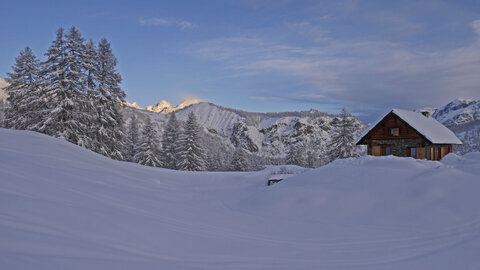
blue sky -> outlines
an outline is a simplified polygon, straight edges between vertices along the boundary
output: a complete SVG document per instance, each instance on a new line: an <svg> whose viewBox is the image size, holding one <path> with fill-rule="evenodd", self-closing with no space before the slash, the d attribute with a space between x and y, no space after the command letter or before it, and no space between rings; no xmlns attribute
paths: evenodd
<svg viewBox="0 0 480 270"><path fill-rule="evenodd" d="M290 1L286 0L184 1L4 1L0 10L0 76L5 77L20 50L29 45L41 60L58 28L76 26L85 37L98 41L104 36L109 40L119 61L119 68L124 80L122 85L128 96L127 100L145 106L166 99L177 105L184 98L195 97L224 106L251 111L283 111L317 109L329 112L337 112L343 107L369 122L391 107L410 109L441 106L458 97L480 100L480 1Z"/></svg>

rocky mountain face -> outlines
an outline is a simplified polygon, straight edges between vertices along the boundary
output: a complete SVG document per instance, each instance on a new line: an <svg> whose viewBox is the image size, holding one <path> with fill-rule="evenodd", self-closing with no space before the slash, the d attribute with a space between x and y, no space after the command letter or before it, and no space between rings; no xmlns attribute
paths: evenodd
<svg viewBox="0 0 480 270"><path fill-rule="evenodd" d="M169 102L162 102L147 110L134 110L137 112L147 116L162 129L168 117L168 111L176 108L176 115L179 120L184 121L192 110L197 117L198 123L203 127L205 134L213 144L222 144L224 149L230 150L239 145L251 154L267 159L278 160L284 159L291 146L296 145L304 149L305 159L308 155L316 157L310 163L304 165L315 166L322 165L329 161L327 156L328 146L339 120L336 115L329 114L314 110L298 112L270 113L258 113L246 112L223 107L207 102L196 103L180 108L182 104L176 107L171 106ZM359 119L352 116L358 135L366 128L366 124ZM366 151L360 146L357 151L362 154ZM206 148L217 147L208 144Z"/></svg>
<svg viewBox="0 0 480 270"><path fill-rule="evenodd" d="M445 106L436 110L435 111L432 116L439 121L447 126L458 126L474 122L480 120L480 101L476 101L464 99L456 99Z"/></svg>
<svg viewBox="0 0 480 270"><path fill-rule="evenodd" d="M423 109L420 111L428 111L433 117L453 131L461 139L464 144L456 147L456 151L463 153L475 151L480 151L480 100L478 101L463 99L457 99L440 108L435 108Z"/></svg>

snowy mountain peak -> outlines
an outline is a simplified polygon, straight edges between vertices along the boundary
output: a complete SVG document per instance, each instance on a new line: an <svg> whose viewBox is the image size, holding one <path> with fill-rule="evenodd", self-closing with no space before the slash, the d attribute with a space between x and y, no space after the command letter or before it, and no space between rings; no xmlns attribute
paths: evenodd
<svg viewBox="0 0 480 270"><path fill-rule="evenodd" d="M455 110L466 107L473 103L475 103L475 101L468 99L466 99L458 98L454 100L446 105L445 108L447 108L451 110Z"/></svg>
<svg viewBox="0 0 480 270"><path fill-rule="evenodd" d="M122 103L124 105L128 107L134 108L137 109L141 109L141 108L136 102L130 103L126 101Z"/></svg>
<svg viewBox="0 0 480 270"><path fill-rule="evenodd" d="M173 107L171 103L167 101L163 100L160 102L159 102L154 106L151 105L146 107L146 110L149 111L157 112L161 112L166 109L169 109Z"/></svg>
<svg viewBox="0 0 480 270"><path fill-rule="evenodd" d="M199 99L194 99L188 98L186 99L185 99L177 106L173 108L171 108L171 111L166 110L164 113L167 113L178 110L185 108L191 105L197 104L203 102L203 101Z"/></svg>
<svg viewBox="0 0 480 270"><path fill-rule="evenodd" d="M131 103L127 102L122 103L126 106L138 109L165 114L166 114L179 110L183 109L189 106L203 102L202 100L198 99L184 99L179 105L175 106L174 106L169 102L165 100L162 100L155 105L154 106L152 105L148 106L144 109L142 108L135 102Z"/></svg>

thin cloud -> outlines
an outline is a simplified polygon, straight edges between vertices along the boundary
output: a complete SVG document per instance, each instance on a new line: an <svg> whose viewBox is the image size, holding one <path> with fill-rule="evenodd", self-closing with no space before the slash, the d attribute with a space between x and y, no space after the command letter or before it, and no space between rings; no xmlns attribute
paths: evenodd
<svg viewBox="0 0 480 270"><path fill-rule="evenodd" d="M476 34L478 39L480 39L480 20L476 20L470 23L471 26L474 30Z"/></svg>
<svg viewBox="0 0 480 270"><path fill-rule="evenodd" d="M266 96L252 96L249 98L257 100L270 101L283 102L287 100L287 99L282 97Z"/></svg>
<svg viewBox="0 0 480 270"><path fill-rule="evenodd" d="M151 18L140 18L138 21L140 25L158 26L171 27L176 27L182 30L198 28L198 25L195 24L185 20L177 20L161 18L153 17Z"/></svg>
<svg viewBox="0 0 480 270"><path fill-rule="evenodd" d="M192 52L199 57L212 61L217 61L235 72L245 72L246 76L258 75L288 78L303 84L303 88L311 91L295 97L282 93L278 93L278 89L270 89L274 99L287 101L295 99L304 100L314 97L319 97L317 101L322 102L320 96L332 100L337 100L346 106L355 107L358 113L366 113L372 108L391 107L416 108L426 106L440 106L457 97L480 98L480 42L474 42L454 49L434 51L420 51L403 43L370 41L354 42L329 38L329 42L318 42L318 38L324 38L325 33L321 32L319 36L311 36L314 45L292 45L287 42L270 38L232 37L212 40L198 45ZM473 34L480 37L480 20L469 23ZM295 26L298 31L305 31L301 27L312 26L303 22ZM278 94L287 98L277 99Z"/></svg>

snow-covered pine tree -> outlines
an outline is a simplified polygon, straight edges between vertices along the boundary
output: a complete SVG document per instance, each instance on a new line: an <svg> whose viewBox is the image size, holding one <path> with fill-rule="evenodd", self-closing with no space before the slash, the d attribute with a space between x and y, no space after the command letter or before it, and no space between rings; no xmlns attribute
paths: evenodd
<svg viewBox="0 0 480 270"><path fill-rule="evenodd" d="M90 49L90 56L89 59L95 59L96 68L93 69L96 84L95 93L95 98L94 102L96 110L96 119L92 126L95 133L96 144L95 151L109 157L120 160L123 160L122 152L124 139L124 135L122 131L123 120L119 108L120 102L123 102L126 95L124 91L120 88L121 76L116 69L117 61L111 49L110 43L104 38L99 43L97 53ZM86 47L91 48L92 45Z"/></svg>
<svg viewBox="0 0 480 270"><path fill-rule="evenodd" d="M287 164L302 166L303 166L304 162L303 151L303 146L301 142L296 142L298 143L292 143L289 148L289 151L287 152L286 161Z"/></svg>
<svg viewBox="0 0 480 270"><path fill-rule="evenodd" d="M205 170L205 159L204 150L201 142L200 131L199 127L196 120L195 114L192 112L190 112L187 120L184 125L184 131L180 138L178 151L179 155L178 156L179 158L177 166L179 170L196 171L200 171Z"/></svg>
<svg viewBox="0 0 480 270"><path fill-rule="evenodd" d="M156 129L150 119L148 117L143 127L142 134L140 138L140 142L138 146L136 155L134 157L135 162L143 165L156 167L160 167L161 163L158 157L159 155L157 137L158 139L158 135Z"/></svg>
<svg viewBox="0 0 480 270"><path fill-rule="evenodd" d="M98 57L96 48L94 43L93 40L89 40L85 45L86 60L88 60L83 64L86 64L85 68L87 76L87 84L88 88L92 90L96 89L97 85L96 78L96 73L98 66ZM95 97L96 93L94 93Z"/></svg>
<svg viewBox="0 0 480 270"><path fill-rule="evenodd" d="M219 153L215 153L211 152L207 156L206 164L208 172L209 171L219 171L223 169L222 159Z"/></svg>
<svg viewBox="0 0 480 270"><path fill-rule="evenodd" d="M177 169L177 165L178 155L177 150L179 141L180 133L180 125L176 117L175 112L172 112L164 129L162 139L162 152L161 159L163 167L171 169Z"/></svg>
<svg viewBox="0 0 480 270"><path fill-rule="evenodd" d="M91 138L88 133L90 125L94 118L94 106L91 101L90 97L92 89L88 88L86 71L85 70L88 60L85 49L84 40L81 36L80 32L74 26L66 36L61 27L57 32L57 37L50 47L46 54L47 59L42 65L42 73L44 81L46 97L50 111L40 129L44 133L58 137L87 148L92 148Z"/></svg>
<svg viewBox="0 0 480 270"><path fill-rule="evenodd" d="M134 158L137 152L137 148L139 145L139 135L138 130L139 128L137 116L133 115L129 123L127 133L127 138L126 142L127 144L125 154L125 160L135 162Z"/></svg>
<svg viewBox="0 0 480 270"><path fill-rule="evenodd" d="M329 147L329 151L328 153L330 161L340 158L340 159L359 156L356 150L355 139L355 135L356 129L354 117L349 114L345 108L343 108L338 118L337 117L338 121L334 128L334 132Z"/></svg>
<svg viewBox="0 0 480 270"><path fill-rule="evenodd" d="M29 47L26 47L15 60L16 61L13 67L13 72L8 74L7 80L10 84L5 89L8 94L8 98L9 106L5 109L4 127L15 129L38 130L37 124L41 122L42 116L45 113L46 105L42 98L41 88L39 74L39 62Z"/></svg>
<svg viewBox="0 0 480 270"><path fill-rule="evenodd" d="M235 148L231 163L231 170L236 171L246 171L250 170L250 163L244 149L239 145Z"/></svg>

